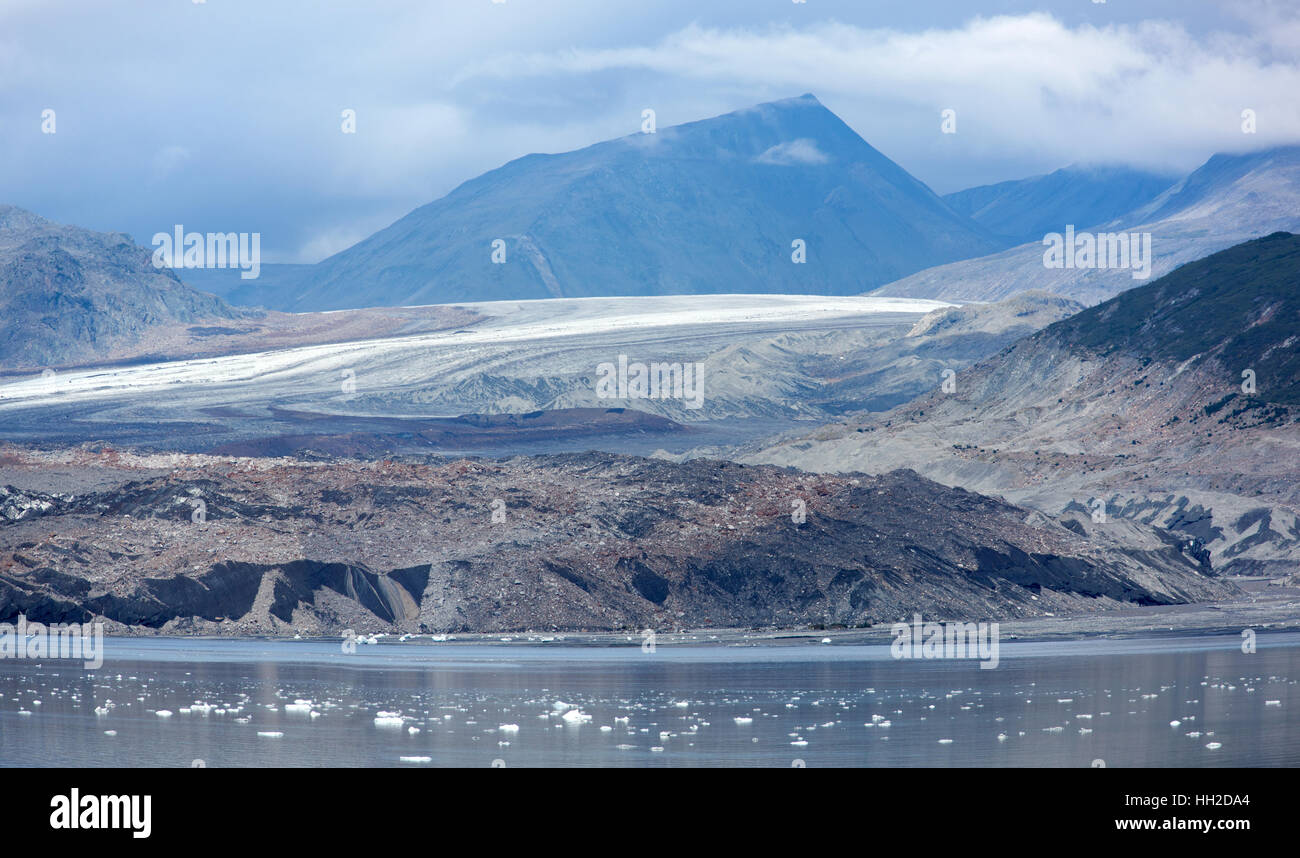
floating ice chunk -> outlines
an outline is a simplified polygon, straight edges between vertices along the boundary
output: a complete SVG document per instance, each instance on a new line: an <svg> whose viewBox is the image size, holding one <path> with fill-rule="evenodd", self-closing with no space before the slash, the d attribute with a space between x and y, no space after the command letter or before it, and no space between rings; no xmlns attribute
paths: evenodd
<svg viewBox="0 0 1300 858"><path fill-rule="evenodd" d="M399 713L381 711L374 717L374 724L377 727L390 728L399 728L403 726L404 720Z"/></svg>
<svg viewBox="0 0 1300 858"><path fill-rule="evenodd" d="M1169 726L1175 728L1181 725L1182 722L1179 720L1173 720L1169 722Z"/></svg>
<svg viewBox="0 0 1300 858"><path fill-rule="evenodd" d="M1218 742L1210 742L1205 745L1206 749L1215 750L1221 748L1222 744Z"/></svg>
<svg viewBox="0 0 1300 858"><path fill-rule="evenodd" d="M939 739L938 742L940 744L952 744L954 740L950 738Z"/></svg>
<svg viewBox="0 0 1300 858"><path fill-rule="evenodd" d="M572 724L578 724L585 723L591 720L591 716L581 712L581 710L575 708L567 710L562 717L565 722Z"/></svg>
<svg viewBox="0 0 1300 858"><path fill-rule="evenodd" d="M117 735L117 730L104 730L104 735L112 737Z"/></svg>
<svg viewBox="0 0 1300 858"><path fill-rule="evenodd" d="M409 763L426 763L431 762L432 758L429 756L399 756L399 761Z"/></svg>
<svg viewBox="0 0 1300 858"><path fill-rule="evenodd" d="M520 727L516 724L504 724L499 725L498 730L503 733L517 733Z"/></svg>
<svg viewBox="0 0 1300 858"><path fill-rule="evenodd" d="M284 733L280 731L260 731L256 733L258 737L269 738L279 738L283 737Z"/></svg>
<svg viewBox="0 0 1300 858"><path fill-rule="evenodd" d="M1265 706L1281 706L1281 700L1265 700Z"/></svg>
<svg viewBox="0 0 1300 858"><path fill-rule="evenodd" d="M156 713L157 717L164 718L172 717L173 712L169 710L164 709L162 710L157 710Z"/></svg>
<svg viewBox="0 0 1300 858"><path fill-rule="evenodd" d="M734 718L734 722L738 725L749 725L753 723L753 717L738 716Z"/></svg>

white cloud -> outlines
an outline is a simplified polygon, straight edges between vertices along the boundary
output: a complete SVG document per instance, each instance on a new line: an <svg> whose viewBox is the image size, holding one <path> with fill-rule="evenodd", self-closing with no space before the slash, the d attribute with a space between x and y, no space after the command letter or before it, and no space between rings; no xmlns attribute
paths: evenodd
<svg viewBox="0 0 1300 858"><path fill-rule="evenodd" d="M1029 153L1058 163L1087 160L1192 166L1214 151L1300 141L1300 117L1294 97L1300 90L1300 46L1274 29L1249 36L1216 34L1194 37L1178 24L1162 21L1106 26L1068 26L1049 14L976 18L959 27L908 32L827 22L802 27L730 28L688 26L649 46L500 55L463 71L457 80L591 74L637 71L714 87L740 87L785 93L814 92L874 142L875 128L911 121L916 116L933 117L929 137L938 139L940 110L955 108L968 154L996 149L1009 153ZM1240 132L1240 113L1249 106L1260 116L1258 135L1247 139Z"/></svg>
<svg viewBox="0 0 1300 858"><path fill-rule="evenodd" d="M188 147L171 145L164 147L155 153L152 163L152 173L151 178L156 181L164 179L169 176L192 160L193 154Z"/></svg>
<svg viewBox="0 0 1300 858"><path fill-rule="evenodd" d="M774 145L759 155L755 160L760 163L779 165L817 165L829 162L829 156L818 149L815 141L807 138L801 138L796 140Z"/></svg>

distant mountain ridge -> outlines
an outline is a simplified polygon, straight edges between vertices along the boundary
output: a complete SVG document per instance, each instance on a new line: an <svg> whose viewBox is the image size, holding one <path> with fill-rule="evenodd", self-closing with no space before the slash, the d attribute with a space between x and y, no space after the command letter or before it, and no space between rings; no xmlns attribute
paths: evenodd
<svg viewBox="0 0 1300 858"><path fill-rule="evenodd" d="M934 265L988 253L1005 245L874 148L810 94L648 133L639 133L567 153L527 155L462 184L441 199L418 208L385 229L316 265L265 271L263 280L229 290L230 300L296 311L485 300L599 296L728 293L856 294ZM796 239L806 244L806 263L793 262ZM494 249L504 254L504 264L493 264Z"/></svg>
<svg viewBox="0 0 1300 858"><path fill-rule="evenodd" d="M1178 181L1178 177L1118 166L1069 166L1044 175L966 189L943 197L955 210L967 215L993 232L1016 244L1039 241L1047 233L1061 230L1067 222L1081 229L1107 222L1147 204Z"/></svg>
<svg viewBox="0 0 1300 858"><path fill-rule="evenodd" d="M1300 144L1244 154L1219 154L1154 198L1130 212L1090 228L1092 232L1135 232L1152 234L1153 249L1152 277L1159 277L1181 265L1246 241L1280 231L1300 232ZM995 301L1026 290L1045 290L1093 305L1141 284L1129 270L1084 268L1048 269L1043 264L1044 248L1040 239L992 255L960 261L928 269L872 290L869 294L933 299ZM1062 220L1053 231L1061 232L1070 222L1081 229L1084 225L1066 209L1061 212Z"/></svg>

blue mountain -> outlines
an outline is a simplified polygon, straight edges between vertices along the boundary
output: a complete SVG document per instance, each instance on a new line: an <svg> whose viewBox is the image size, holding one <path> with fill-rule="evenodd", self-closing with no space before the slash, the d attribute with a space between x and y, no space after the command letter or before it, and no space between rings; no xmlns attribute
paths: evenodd
<svg viewBox="0 0 1300 858"><path fill-rule="evenodd" d="M1148 203L1176 183L1178 177L1116 166L1070 166L1045 175L975 187L943 196L944 200L957 211L967 215L997 235L1006 237L1010 244L1039 241L1048 233L1061 231L1066 223L1073 223L1080 229L1107 222Z"/></svg>
<svg viewBox="0 0 1300 858"><path fill-rule="evenodd" d="M530 154L462 184L443 198L415 210L383 230L316 265L269 268L260 281L231 288L202 284L236 302L300 311L505 299L719 293L857 294L933 265L984 255L1007 245L951 206L867 142L810 94L691 123L636 134L563 154ZM806 249L806 263L793 261L799 239ZM504 251L505 263L493 263L494 243Z"/></svg>

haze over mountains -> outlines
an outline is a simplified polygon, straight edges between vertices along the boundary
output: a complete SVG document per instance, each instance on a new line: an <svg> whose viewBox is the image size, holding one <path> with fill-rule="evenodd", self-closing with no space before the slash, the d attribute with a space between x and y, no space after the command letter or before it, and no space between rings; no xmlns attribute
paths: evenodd
<svg viewBox="0 0 1300 858"><path fill-rule="evenodd" d="M962 190L941 198L870 145L809 94L647 134L639 133L565 154L525 156L468 182L341 253L314 265L266 265L257 281L240 281L227 271L189 271L185 278L238 304L299 311L500 299L717 293L870 294L990 302L1022 291L1045 290L1091 305L1141 283L1130 270L1044 268L1042 238L1072 225L1078 230L1150 232L1153 236L1153 277L1227 246L1280 230L1300 229L1300 146L1290 146L1242 155L1216 155L1183 179L1128 167L1075 165L1044 175ZM806 242L806 263L792 262L793 240ZM504 253L505 263L493 264L494 240Z"/></svg>
<svg viewBox="0 0 1300 858"><path fill-rule="evenodd" d="M1044 175L971 188L943 196L946 203L1012 243L1040 242L1046 233L1061 231L1067 222L1082 228L1109 221L1147 204L1177 181L1177 176L1165 175L1119 166L1069 166Z"/></svg>
<svg viewBox="0 0 1300 858"><path fill-rule="evenodd" d="M474 179L354 246L314 266L267 267L261 280L231 287L230 300L289 310L321 310L498 299L712 293L856 294L932 265L989 253L1005 245L977 223L957 213L927 187L866 142L810 94L649 133L638 133L564 154L530 154ZM806 263L792 262L792 241L806 241ZM503 240L507 262L492 263L493 241Z"/></svg>
<svg viewBox="0 0 1300 858"><path fill-rule="evenodd" d="M158 271L143 263L133 297L107 298L128 268L109 277L64 271L51 235L61 229L83 261L93 252L104 271L121 263L123 236L87 242L88 231L62 227L12 208L0 223L0 264L15 285L3 334L13 361L27 366L110 358L152 326L239 312L177 283L175 276L232 304L300 312L485 300L711 293L872 294L989 302L1035 289L1090 304L1142 283L1128 270L1044 268L1042 234L1073 224L1078 230L1151 232L1154 276L1229 245L1278 230L1300 229L1300 145L1241 155L1217 155L1182 181L1132 168L1072 166L1041 176L973 188L940 197L870 145L809 94L647 134L638 133L568 153L525 156L468 182L343 252L315 265L263 265L260 279L243 280L235 268ZM94 324L80 311L52 315L28 289L56 272L84 280L82 305L98 307ZM806 242L806 263L792 261L796 238ZM43 243L30 243L35 222L44 230ZM43 338L29 337L33 325L49 329Z"/></svg>
<svg viewBox="0 0 1300 858"><path fill-rule="evenodd" d="M1178 266L1239 243L1278 231L1300 231L1300 146L1287 146L1246 154L1217 154L1189 175L1135 210L1106 221L1090 224L1076 212L1095 210L1090 207L1052 209L1060 219L1051 231L1063 232L1068 224L1094 233L1126 231L1152 234L1152 278L1167 273ZM995 301L1020 291L1042 289L1092 305L1140 284L1128 269L1048 269L1043 262L1042 234L1038 239L1006 251L932 268L880 287L873 294L953 300ZM975 206L982 196L973 190L967 199L958 194L957 206ZM997 222L1016 222L1009 214L1001 213Z"/></svg>

